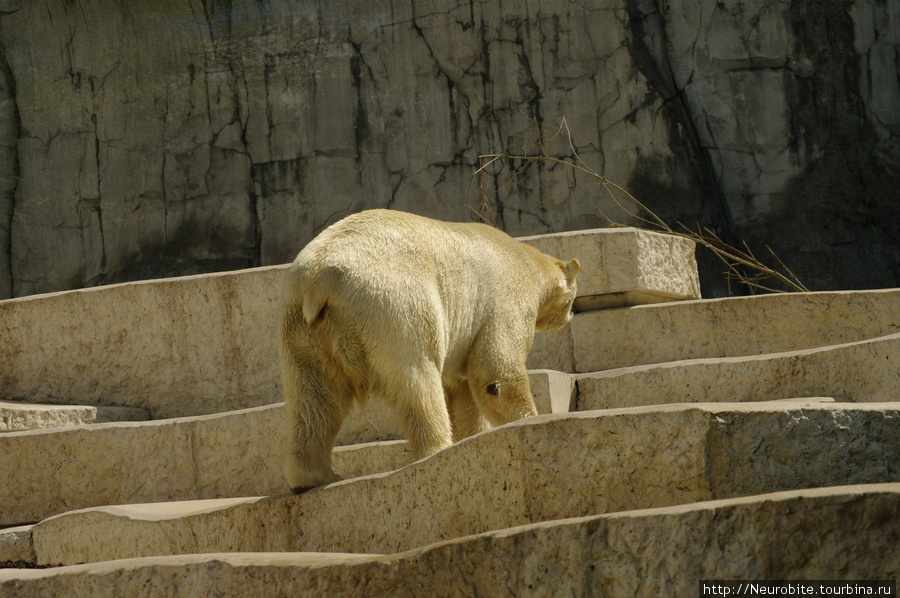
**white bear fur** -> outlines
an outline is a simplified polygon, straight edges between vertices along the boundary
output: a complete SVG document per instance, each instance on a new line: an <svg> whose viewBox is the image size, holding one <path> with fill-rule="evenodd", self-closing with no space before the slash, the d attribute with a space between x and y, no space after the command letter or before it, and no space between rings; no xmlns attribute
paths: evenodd
<svg viewBox="0 0 900 598"><path fill-rule="evenodd" d="M525 364L535 331L555 330L570 320L579 261L564 262L543 254L492 227L474 223L446 223L399 211L371 210L352 215L327 228L300 252L286 276L280 337L280 356L288 436L284 473L292 490L298 491L341 479L332 472L331 453L337 432L355 401L363 405L369 396L386 401L396 414L418 459L484 429L536 414Z"/></svg>

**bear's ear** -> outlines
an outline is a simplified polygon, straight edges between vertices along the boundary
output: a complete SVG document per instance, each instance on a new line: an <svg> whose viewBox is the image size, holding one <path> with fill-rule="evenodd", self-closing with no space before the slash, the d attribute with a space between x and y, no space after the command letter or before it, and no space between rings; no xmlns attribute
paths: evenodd
<svg viewBox="0 0 900 598"><path fill-rule="evenodd" d="M560 262L559 265L566 277L567 284L571 287L574 282L577 275L580 270L580 262L574 258L565 263Z"/></svg>

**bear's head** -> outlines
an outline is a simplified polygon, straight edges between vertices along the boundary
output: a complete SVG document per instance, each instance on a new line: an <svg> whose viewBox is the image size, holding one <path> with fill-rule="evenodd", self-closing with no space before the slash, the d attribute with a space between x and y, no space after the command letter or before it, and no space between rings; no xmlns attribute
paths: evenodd
<svg viewBox="0 0 900 598"><path fill-rule="evenodd" d="M536 319L535 330L539 332L552 331L558 329L570 321L572 317L572 307L577 291L576 277L580 269L580 262L576 259L572 259L567 262L563 262L559 260L554 260L554 272L555 284L551 284L542 300Z"/></svg>

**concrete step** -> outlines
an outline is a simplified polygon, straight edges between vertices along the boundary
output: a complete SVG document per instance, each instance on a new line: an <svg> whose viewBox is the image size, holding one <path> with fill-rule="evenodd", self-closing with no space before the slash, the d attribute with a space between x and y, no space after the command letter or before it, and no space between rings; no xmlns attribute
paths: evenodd
<svg viewBox="0 0 900 598"><path fill-rule="evenodd" d="M0 397L54 404L120 405L145 408L154 419L221 412L281 401L274 336L284 266L276 266L233 272L128 283L0 301Z"/></svg>
<svg viewBox="0 0 900 598"><path fill-rule="evenodd" d="M15 482L0 485L0 525L34 522L56 513L86 506L145 501L183 500L210 496L243 496L282 491L285 486L275 483L280 476L276 457L282 435L282 406L271 406L217 415L133 423L112 423L61 429L0 434L0 477Z"/></svg>
<svg viewBox="0 0 900 598"><path fill-rule="evenodd" d="M143 409L131 407L103 406L54 405L0 401L0 432L18 431L65 427L90 424L123 421L144 421L149 419L149 413Z"/></svg>
<svg viewBox="0 0 900 598"><path fill-rule="evenodd" d="M528 367L582 373L683 360L747 356L814 348L860 341L900 332L900 289L802 293L791 293L643 305L619 309L608 309L576 314L570 325L556 332L536 335Z"/></svg>
<svg viewBox="0 0 900 598"><path fill-rule="evenodd" d="M0 526L35 522L55 514L74 509L104 505L276 494L287 490L281 470L284 431L283 402L272 405L218 414L134 423L125 423L0 434L0 479L16 481L0 486ZM369 401L365 415L356 409L341 428L337 444L364 446L336 448L333 459L336 472L346 478L393 470L413 460L404 443L380 442L404 437L394 417L384 404ZM567 412L574 398L574 377L556 372L534 371L530 377L539 413Z"/></svg>
<svg viewBox="0 0 900 598"><path fill-rule="evenodd" d="M0 398L56 404L119 405L145 408L154 419L208 414L270 404L281 400L276 338L285 265L222 273L137 282L0 301ZM700 297L693 242L636 229L603 229L528 238L525 242L552 250L562 256L582 259L578 296L621 295L627 300L653 301Z"/></svg>
<svg viewBox="0 0 900 598"><path fill-rule="evenodd" d="M452 538L536 522L788 490L836 485L895 482L900 480L900 437L895 433L900 409L897 403L858 405L810 399L801 401L737 404L673 405L538 416L487 431L398 470L339 482L298 495L99 507L66 513L40 522L30 529L37 563L76 563L169 554L248 551L289 551L393 553Z"/></svg>
<svg viewBox="0 0 900 598"><path fill-rule="evenodd" d="M41 597L52 595L109 596L293 596L313 593L330 596L382 596L394 598L445 595L471 595L523 597L540 596L696 596L701 580L747 579L894 580L900 567L900 484L877 484L790 491L651 509L603 514L538 523L457 538L392 555L321 553L231 553L197 554L130 559L41 570L0 570L0 596Z"/></svg>
<svg viewBox="0 0 900 598"><path fill-rule="evenodd" d="M13 481L0 486L0 526L39 521L57 513L91 506L273 494L287 490L281 471L281 458L284 434L283 403L221 414L145 422L141 424L106 424L46 431L0 434L0 478ZM334 465L346 478L395 469L412 461L405 442L367 442L334 450ZM376 430L358 415L350 423L348 433L367 425L373 437Z"/></svg>
<svg viewBox="0 0 900 598"><path fill-rule="evenodd" d="M830 396L842 401L869 402L900 401L900 333L869 340L804 350L753 356L692 360L624 368L577 375L577 410L586 410L686 402L746 402L795 397Z"/></svg>

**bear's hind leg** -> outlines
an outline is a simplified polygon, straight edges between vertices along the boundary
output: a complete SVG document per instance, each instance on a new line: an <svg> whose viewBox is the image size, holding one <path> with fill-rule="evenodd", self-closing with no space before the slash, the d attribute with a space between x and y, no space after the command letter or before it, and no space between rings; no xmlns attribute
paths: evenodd
<svg viewBox="0 0 900 598"><path fill-rule="evenodd" d="M432 455L452 444L452 431L443 388L440 373L433 365L429 364L420 368L413 369L414 374L408 377L402 388L394 392L393 405L409 441L411 450L417 459Z"/></svg>
<svg viewBox="0 0 900 598"><path fill-rule="evenodd" d="M286 414L286 456L283 469L288 485L295 493L317 486L341 480L332 470L331 454L339 428L351 409L354 396L348 385L340 384L342 376L337 367L328 367L326 352L316 349L316 344L309 329L302 325L282 341L281 361L282 377Z"/></svg>
<svg viewBox="0 0 900 598"><path fill-rule="evenodd" d="M314 413L309 400L301 401L286 401L288 448L283 470L287 483L293 492L298 493L313 487L341 480L332 470L331 455L337 433L344 416L332 410L324 409L318 413ZM323 401L311 401L320 404L327 403Z"/></svg>

